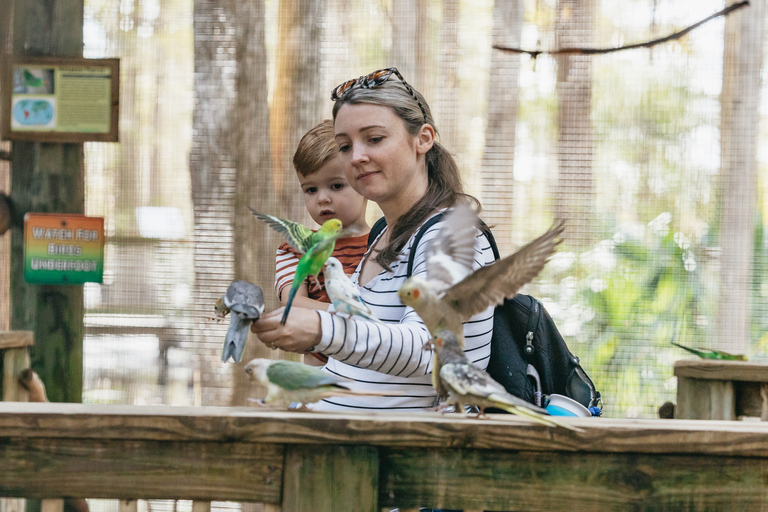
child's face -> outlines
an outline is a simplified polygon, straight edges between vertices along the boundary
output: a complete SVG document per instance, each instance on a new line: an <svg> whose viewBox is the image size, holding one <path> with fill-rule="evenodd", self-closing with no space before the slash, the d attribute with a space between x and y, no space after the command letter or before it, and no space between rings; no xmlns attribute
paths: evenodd
<svg viewBox="0 0 768 512"><path fill-rule="evenodd" d="M336 218L340 220L344 228L362 227L365 222L365 216L367 200L352 189L346 179L341 159L337 156L325 164L315 173L305 177L298 175L307 209L315 222L321 225L329 219Z"/></svg>

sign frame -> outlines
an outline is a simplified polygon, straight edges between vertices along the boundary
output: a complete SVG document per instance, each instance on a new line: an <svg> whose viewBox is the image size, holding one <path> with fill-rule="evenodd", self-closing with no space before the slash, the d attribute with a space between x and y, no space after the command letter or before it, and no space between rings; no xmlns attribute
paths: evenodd
<svg viewBox="0 0 768 512"><path fill-rule="evenodd" d="M53 57L16 57L7 60L0 77L2 81L0 88L2 105L0 109L2 116L0 120L0 140L6 140L31 141L61 143L81 143L90 141L101 142L118 142L119 112L120 59L116 58L97 59ZM12 129L13 85L13 76L14 68L23 66L56 68L60 67L109 68L111 77L109 107L109 130L105 132L58 131L54 128L50 130L25 130Z"/></svg>

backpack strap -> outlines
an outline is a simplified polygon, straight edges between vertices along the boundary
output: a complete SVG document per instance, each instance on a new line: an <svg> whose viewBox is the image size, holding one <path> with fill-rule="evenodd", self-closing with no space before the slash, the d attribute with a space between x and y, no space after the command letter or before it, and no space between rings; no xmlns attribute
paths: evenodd
<svg viewBox="0 0 768 512"><path fill-rule="evenodd" d="M415 251L421 239L427 230L442 219L443 214L442 212L435 215L426 221L418 231L415 236L409 256L406 277L411 278L412 274L415 256Z"/></svg>
<svg viewBox="0 0 768 512"><path fill-rule="evenodd" d="M377 220L372 227L369 233L367 241L367 247L370 247L371 245L387 225L386 219L383 216Z"/></svg>

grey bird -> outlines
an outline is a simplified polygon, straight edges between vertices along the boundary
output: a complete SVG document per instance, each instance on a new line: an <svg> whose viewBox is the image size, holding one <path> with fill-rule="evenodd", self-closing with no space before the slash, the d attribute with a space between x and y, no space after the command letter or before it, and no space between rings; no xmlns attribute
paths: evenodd
<svg viewBox="0 0 768 512"><path fill-rule="evenodd" d="M231 357L236 363L241 361L247 338L248 330L252 321L258 319L265 309L263 293L259 286L244 280L237 280L230 284L225 295L220 298L215 307L217 311L226 310L231 313L229 328L226 335L222 355L222 361L227 362Z"/></svg>
<svg viewBox="0 0 768 512"><path fill-rule="evenodd" d="M448 392L447 404L453 404L456 411L465 412L465 404L480 407L480 417L488 407L498 408L515 415L522 416L542 425L551 426L561 426L568 429L579 431L580 429L560 422L549 416L546 410L529 403L511 394L483 370L471 363L464 353L455 334L447 330L441 330L430 342L440 361L439 377L443 388Z"/></svg>

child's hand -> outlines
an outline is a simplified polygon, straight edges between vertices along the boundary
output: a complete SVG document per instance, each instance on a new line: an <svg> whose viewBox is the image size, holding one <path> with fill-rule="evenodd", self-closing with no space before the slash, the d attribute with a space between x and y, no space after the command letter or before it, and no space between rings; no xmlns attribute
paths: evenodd
<svg viewBox="0 0 768 512"><path fill-rule="evenodd" d="M272 349L280 349L292 352L305 353L312 349L321 339L320 317L316 311L293 306L284 326L280 322L285 308L280 308L263 316L251 324L251 331L257 334L259 341Z"/></svg>

